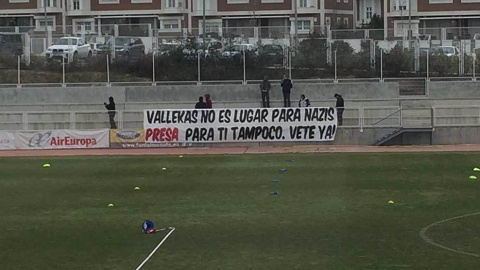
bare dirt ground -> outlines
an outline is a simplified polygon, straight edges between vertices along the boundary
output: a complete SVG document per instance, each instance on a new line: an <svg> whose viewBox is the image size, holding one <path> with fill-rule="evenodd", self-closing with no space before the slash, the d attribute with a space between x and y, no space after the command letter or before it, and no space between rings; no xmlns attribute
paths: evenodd
<svg viewBox="0 0 480 270"><path fill-rule="evenodd" d="M480 145L444 145L422 146L353 146L349 145L339 146L331 146L307 145L287 147L233 147L197 148L193 147L185 148L155 148L133 149L75 149L53 150L10 150L0 151L0 157L33 157L56 156L94 156L117 155L195 155L218 154L254 154L277 153L381 153L385 152L389 153L394 152L471 152L480 151Z"/></svg>

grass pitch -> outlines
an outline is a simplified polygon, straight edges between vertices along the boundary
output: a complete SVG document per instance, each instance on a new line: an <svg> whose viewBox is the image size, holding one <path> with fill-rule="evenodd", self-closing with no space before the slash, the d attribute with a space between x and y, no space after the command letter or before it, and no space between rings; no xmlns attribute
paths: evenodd
<svg viewBox="0 0 480 270"><path fill-rule="evenodd" d="M157 227L175 226L176 230L142 269L200 269L204 270L251 269L478 269L480 258L458 254L427 244L418 236L421 229L436 221L480 211L480 180L467 180L470 175L480 175L471 170L480 164L480 153L435 153L409 154L319 154L159 157L105 157L19 158L0 159L0 269L43 270L135 269L166 234L145 235L141 233L141 223L146 219L154 221ZM480 216L471 216L432 227L426 234L439 244L469 253L480 254ZM42 168L48 161L52 168ZM283 168L288 169L284 174L278 171ZM278 191L279 195L269 195L273 191ZM387 204L392 199L396 204ZM115 207L106 207L111 202Z"/></svg>

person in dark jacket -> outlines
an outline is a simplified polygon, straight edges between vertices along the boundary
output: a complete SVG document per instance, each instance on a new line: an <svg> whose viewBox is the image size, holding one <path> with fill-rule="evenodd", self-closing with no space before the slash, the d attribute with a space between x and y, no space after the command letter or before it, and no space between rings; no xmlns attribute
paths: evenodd
<svg viewBox="0 0 480 270"><path fill-rule="evenodd" d="M117 127L114 118L116 113L116 109L114 99L113 97L109 97L109 104L108 104L104 102L105 107L108 111L109 118L110 124L110 129L117 129Z"/></svg>
<svg viewBox="0 0 480 270"><path fill-rule="evenodd" d="M293 85L290 79L288 79L286 75L284 75L283 80L281 84L284 101L284 107L290 107L290 98L291 90L293 87Z"/></svg>
<svg viewBox="0 0 480 270"><path fill-rule="evenodd" d="M298 104L299 107L310 107L310 103L309 99L306 98L304 94L302 94Z"/></svg>
<svg viewBox="0 0 480 270"><path fill-rule="evenodd" d="M270 107L269 92L271 88L271 84L269 81L267 76L264 76L264 78L260 86L261 93L262 103L263 108L268 108Z"/></svg>
<svg viewBox="0 0 480 270"><path fill-rule="evenodd" d="M207 108L212 109L213 105L212 100L210 98L210 94L205 94L205 102L207 106Z"/></svg>
<svg viewBox="0 0 480 270"><path fill-rule="evenodd" d="M334 96L336 99L336 107L337 111L338 123L339 126L343 125L343 118L344 104L344 100L342 96L338 94L335 94Z"/></svg>
<svg viewBox="0 0 480 270"><path fill-rule="evenodd" d="M203 97L201 95L199 98L199 102L196 103L195 108L196 109L206 109L208 108L206 103L203 101Z"/></svg>

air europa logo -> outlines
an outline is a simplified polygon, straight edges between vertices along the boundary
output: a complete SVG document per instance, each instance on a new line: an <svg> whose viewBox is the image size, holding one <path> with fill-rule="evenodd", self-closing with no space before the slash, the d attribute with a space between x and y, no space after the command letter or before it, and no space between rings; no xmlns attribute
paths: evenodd
<svg viewBox="0 0 480 270"><path fill-rule="evenodd" d="M140 132L132 131L118 131L120 132L116 132L116 137L117 137L121 139L128 140L134 140L140 137L141 135L141 133Z"/></svg>
<svg viewBox="0 0 480 270"><path fill-rule="evenodd" d="M95 138L81 138L83 139L72 138L67 136L65 137L52 137L50 144L52 146L83 146L88 147L97 145L97 142Z"/></svg>
<svg viewBox="0 0 480 270"><path fill-rule="evenodd" d="M51 130L50 132L39 132L33 135L28 144L29 147L42 147L48 144L49 141L52 135L52 134Z"/></svg>

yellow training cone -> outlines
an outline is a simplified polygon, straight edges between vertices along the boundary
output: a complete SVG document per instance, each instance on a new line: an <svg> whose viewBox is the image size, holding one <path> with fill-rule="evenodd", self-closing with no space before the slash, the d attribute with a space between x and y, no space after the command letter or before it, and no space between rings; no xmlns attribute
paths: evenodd
<svg viewBox="0 0 480 270"><path fill-rule="evenodd" d="M469 177L470 180L476 180L477 178L477 177L472 175L472 176Z"/></svg>
<svg viewBox="0 0 480 270"><path fill-rule="evenodd" d="M42 166L45 168L49 168L51 165L47 163Z"/></svg>
<svg viewBox="0 0 480 270"><path fill-rule="evenodd" d="M473 170L473 171L478 172L480 172L480 168L475 167Z"/></svg>
<svg viewBox="0 0 480 270"><path fill-rule="evenodd" d="M113 207L114 205L110 203L109 205L108 203L108 207Z"/></svg>
<svg viewBox="0 0 480 270"><path fill-rule="evenodd" d="M394 201L390 200L389 202L388 200L388 204L394 204Z"/></svg>
<svg viewBox="0 0 480 270"><path fill-rule="evenodd" d="M181 156L180 154L179 158L183 158L182 154Z"/></svg>
<svg viewBox="0 0 480 270"><path fill-rule="evenodd" d="M139 187L135 187L134 190L140 190L140 188Z"/></svg>
<svg viewBox="0 0 480 270"><path fill-rule="evenodd" d="M167 170L167 168L163 167L162 169L163 171Z"/></svg>

